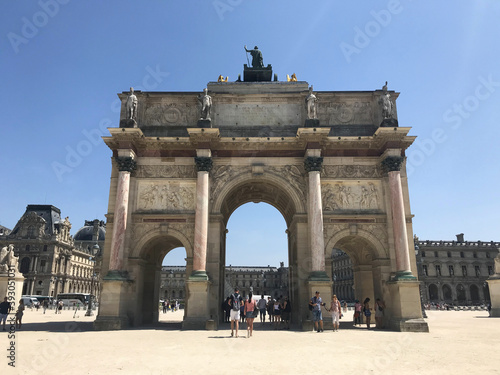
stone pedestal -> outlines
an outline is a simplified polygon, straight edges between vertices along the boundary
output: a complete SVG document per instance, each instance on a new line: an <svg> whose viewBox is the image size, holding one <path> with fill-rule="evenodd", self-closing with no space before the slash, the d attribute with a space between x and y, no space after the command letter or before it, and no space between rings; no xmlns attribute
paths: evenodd
<svg viewBox="0 0 500 375"><path fill-rule="evenodd" d="M23 284L25 279L21 273L14 271L9 273L8 271L6 272L0 272L0 296L2 303L4 297L7 296L9 302L15 302L16 307L22 295Z"/></svg>
<svg viewBox="0 0 500 375"><path fill-rule="evenodd" d="M182 323L182 329L187 330L202 330L210 328L211 329L215 329L216 322L212 318L209 313L209 290L211 282L207 280L202 280L190 277L187 281L187 298L185 318ZM215 323L210 323L209 321L213 321Z"/></svg>
<svg viewBox="0 0 500 375"><path fill-rule="evenodd" d="M247 64L244 64L244 82L256 82L269 81L269 83L272 79L272 67L269 63L267 67L259 68L252 68L247 66Z"/></svg>
<svg viewBox="0 0 500 375"><path fill-rule="evenodd" d="M319 127L320 126L320 122L319 119L306 119L305 122L304 127L309 128Z"/></svg>
<svg viewBox="0 0 500 375"><path fill-rule="evenodd" d="M100 299L99 313L94 323L94 329L99 330L119 330L129 327L131 319L127 314L126 309L126 296L131 295L130 288L133 282L121 274L115 272L107 275L102 282L102 289Z"/></svg>
<svg viewBox="0 0 500 375"><path fill-rule="evenodd" d="M138 127L137 122L133 119L123 119L125 120L121 120L120 123L119 127L122 128L136 128Z"/></svg>
<svg viewBox="0 0 500 375"><path fill-rule="evenodd" d="M429 332L428 324L422 317L421 310L419 286L419 282L412 280L402 280L398 281L391 281L386 284L389 290L389 294L391 297L391 301L386 301L386 307L385 316L386 326L392 330L404 332Z"/></svg>
<svg viewBox="0 0 500 375"><path fill-rule="evenodd" d="M500 274L498 278L493 277L487 280L488 285L490 294L491 306L490 316L493 317L500 317Z"/></svg>
<svg viewBox="0 0 500 375"><path fill-rule="evenodd" d="M398 127L398 120L392 118L388 118L381 121L380 127Z"/></svg>
<svg viewBox="0 0 500 375"><path fill-rule="evenodd" d="M209 119L200 119L199 121L198 119L197 126L199 128L210 128L212 127L211 120Z"/></svg>
<svg viewBox="0 0 500 375"><path fill-rule="evenodd" d="M308 299L304 305L306 306L312 297L314 297L316 291L320 291L320 296L323 302L329 307L332 296L332 282L328 280L322 280L324 281L310 279L307 283L308 295ZM312 330L313 325L312 318L312 314L309 310L308 314L303 315L309 317L301 322L301 329L306 331ZM332 329L332 320L328 318L330 315L326 311L322 306L324 329Z"/></svg>

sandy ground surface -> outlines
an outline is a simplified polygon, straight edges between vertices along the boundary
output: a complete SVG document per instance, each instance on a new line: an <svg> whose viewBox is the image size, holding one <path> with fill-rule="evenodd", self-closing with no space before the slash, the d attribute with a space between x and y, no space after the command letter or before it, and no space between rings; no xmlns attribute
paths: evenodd
<svg viewBox="0 0 500 375"><path fill-rule="evenodd" d="M256 323L253 337L247 339L245 323L240 338L231 338L229 324L216 331L179 331L183 312L160 314L161 320L168 323L122 331L92 331L92 322L95 317L85 317L83 312L64 311L59 316L48 310L45 315L40 311L25 312L23 328L15 333L15 368L8 366L9 332L0 332L0 374L108 374L230 374L241 373L298 374L313 373L320 374L338 372L345 374L427 374L437 372L447 374L500 374L500 318L488 318L485 311L428 311L429 333L403 333L355 328L344 318L339 332L326 331L322 333L274 330L267 324Z"/></svg>

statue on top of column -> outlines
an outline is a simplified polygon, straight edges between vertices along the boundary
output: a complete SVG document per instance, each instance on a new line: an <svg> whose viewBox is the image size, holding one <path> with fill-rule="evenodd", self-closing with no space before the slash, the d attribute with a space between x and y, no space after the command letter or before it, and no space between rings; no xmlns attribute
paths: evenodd
<svg viewBox="0 0 500 375"><path fill-rule="evenodd" d="M387 80L382 88L383 93L380 97L379 102L381 104L382 108L382 115L384 119L389 119L393 118L393 103L391 99L391 97L387 90L387 82L388 84Z"/></svg>
<svg viewBox="0 0 500 375"><path fill-rule="evenodd" d="M309 93L305 100L306 100L307 114L307 119L317 119L317 106L316 101L317 103L317 98L314 94L313 91L313 86L311 85L309 89Z"/></svg>
<svg viewBox="0 0 500 375"><path fill-rule="evenodd" d="M210 120L210 115L212 104L212 99L210 95L208 95L208 89L206 88L203 90L203 94L198 97L198 99L201 103L202 106L201 111L201 120Z"/></svg>
<svg viewBox="0 0 500 375"><path fill-rule="evenodd" d="M130 120L135 120L135 119L137 115L137 108L138 100L135 94L134 95L134 91L133 87L131 87L129 97L128 95L126 103L127 119Z"/></svg>

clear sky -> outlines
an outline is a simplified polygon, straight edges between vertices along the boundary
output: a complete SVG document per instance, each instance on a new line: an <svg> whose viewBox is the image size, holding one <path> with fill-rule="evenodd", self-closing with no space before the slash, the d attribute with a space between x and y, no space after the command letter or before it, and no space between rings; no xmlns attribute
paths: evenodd
<svg viewBox="0 0 500 375"><path fill-rule="evenodd" d="M0 159L2 170L0 224L12 229L29 204L53 204L73 223L72 234L88 219L104 219L108 201L111 152L98 137L107 134L106 127L117 126L119 118L116 94L132 87L148 91L200 91L220 74L235 80L246 60L243 45L260 47L266 64L271 64L281 80L293 73L319 91L379 90L386 80L390 89L401 93L397 103L400 126L409 126L418 139L408 152L409 185L415 233L422 239L454 239L457 233L464 232L466 240L499 240L498 226L500 169L497 162L500 121L500 50L498 40L500 33L500 2L479 0L322 1L318 2L245 0L195 1L108 1L42 0L5 2L0 17L0 49L2 128ZM228 224L228 264L278 265L287 258L285 222L276 209L264 204L248 204L235 211ZM171 263L182 263L183 251L175 251L167 256Z"/></svg>

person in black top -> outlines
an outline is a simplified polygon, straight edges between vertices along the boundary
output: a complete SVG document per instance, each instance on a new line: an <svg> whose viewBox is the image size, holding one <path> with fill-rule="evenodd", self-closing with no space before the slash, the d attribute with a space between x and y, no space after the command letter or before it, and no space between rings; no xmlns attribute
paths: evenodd
<svg viewBox="0 0 500 375"><path fill-rule="evenodd" d="M3 322L3 331L5 331L6 319L12 308L10 302L9 304L8 299L6 296L1 304L0 302L0 322Z"/></svg>
<svg viewBox="0 0 500 375"><path fill-rule="evenodd" d="M235 288L235 292L230 297L228 302L231 307L230 315L231 325L231 335L232 337L234 333L233 330L233 326L235 323L235 328L236 332L235 336L237 339L238 335L239 324L240 314L240 308L242 305L243 298L240 296L239 292L239 288Z"/></svg>

